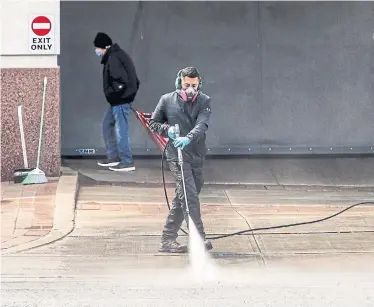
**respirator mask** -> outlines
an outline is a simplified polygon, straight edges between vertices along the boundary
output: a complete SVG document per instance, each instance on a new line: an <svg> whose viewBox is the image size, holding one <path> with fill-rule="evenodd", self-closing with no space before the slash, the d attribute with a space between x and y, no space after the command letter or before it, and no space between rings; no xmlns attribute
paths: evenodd
<svg viewBox="0 0 374 307"><path fill-rule="evenodd" d="M197 92L191 85L189 88L188 86L188 88L184 90L186 94L187 100L188 102L192 102L193 98L196 96Z"/></svg>

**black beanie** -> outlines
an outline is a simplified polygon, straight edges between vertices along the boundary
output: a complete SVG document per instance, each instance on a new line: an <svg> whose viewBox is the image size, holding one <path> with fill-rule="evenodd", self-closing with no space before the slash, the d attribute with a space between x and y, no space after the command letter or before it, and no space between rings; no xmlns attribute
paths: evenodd
<svg viewBox="0 0 374 307"><path fill-rule="evenodd" d="M110 37L106 34L101 32L98 32L94 40L94 45L95 47L104 49L108 46L110 46L112 45L112 41Z"/></svg>

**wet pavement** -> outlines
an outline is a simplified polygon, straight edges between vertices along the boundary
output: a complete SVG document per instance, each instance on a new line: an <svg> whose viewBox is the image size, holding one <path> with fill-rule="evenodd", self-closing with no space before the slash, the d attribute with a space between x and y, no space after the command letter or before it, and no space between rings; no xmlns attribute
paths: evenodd
<svg viewBox="0 0 374 307"><path fill-rule="evenodd" d="M48 183L36 185L24 185L5 182L1 182L1 250L22 244L33 241L48 234L53 226L54 205L56 192L58 183L58 179L49 179Z"/></svg>
<svg viewBox="0 0 374 307"><path fill-rule="evenodd" d="M2 306L220 306L364 306L374 306L374 205L356 207L330 220L321 223L261 232L221 239L213 242L214 248L210 254L217 270L215 275L198 276L190 274L188 255L170 255L157 253L157 249L163 224L167 213L167 208L163 201L163 191L159 188L144 188L103 186L81 187L77 203L75 230L66 238L53 244L13 255L2 256ZM313 220L327 216L361 200L373 200L372 191L346 190L342 191L268 190L219 189L207 188L202 193L202 214L208 236L223 234L250 228ZM180 243L187 243L187 237L180 235Z"/></svg>
<svg viewBox="0 0 374 307"><path fill-rule="evenodd" d="M192 307L235 306L253 306L258 307L271 306L278 307L295 306L320 307L318 306L345 307L357 306L364 307L372 307L374 302L374 284L371 271L319 270L304 269L299 271L294 268L283 267L275 269L253 269L221 271L218 278L213 281L205 282L197 282L189 276L187 271L181 270L125 271L119 268L109 276L85 276L79 275L68 278L60 277L29 278L11 282L7 281L3 282L2 306L35 306L42 307L57 306L93 306L136 306L188 306Z"/></svg>

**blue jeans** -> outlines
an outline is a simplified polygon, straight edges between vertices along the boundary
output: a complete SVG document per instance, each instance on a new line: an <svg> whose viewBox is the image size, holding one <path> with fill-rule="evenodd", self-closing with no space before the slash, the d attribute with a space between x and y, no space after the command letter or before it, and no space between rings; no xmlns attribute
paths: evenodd
<svg viewBox="0 0 374 307"><path fill-rule="evenodd" d="M124 105L114 106L109 108L106 112L104 116L102 124L103 134L107 155L109 159L119 158L122 163L133 163L133 159L130 145L129 126L129 122L130 104L122 104Z"/></svg>

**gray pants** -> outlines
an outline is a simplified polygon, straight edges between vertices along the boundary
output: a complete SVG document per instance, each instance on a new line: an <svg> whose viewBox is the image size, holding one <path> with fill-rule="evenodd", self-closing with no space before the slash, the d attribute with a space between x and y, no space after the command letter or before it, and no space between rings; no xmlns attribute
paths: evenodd
<svg viewBox="0 0 374 307"><path fill-rule="evenodd" d="M169 162L169 166L176 181L175 197L172 202L171 208L164 227L162 236L162 240L175 240L178 236L178 232L185 218L188 228L188 216L186 210L182 178L180 167L176 162ZM201 165L196 166L189 163L184 162L183 167L186 189L187 199L189 207L190 216L196 226L198 231L204 240L205 239L205 235L203 223L201 219L199 195L204 182L203 179L203 166Z"/></svg>

